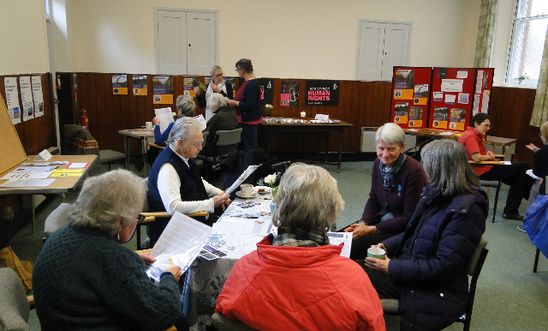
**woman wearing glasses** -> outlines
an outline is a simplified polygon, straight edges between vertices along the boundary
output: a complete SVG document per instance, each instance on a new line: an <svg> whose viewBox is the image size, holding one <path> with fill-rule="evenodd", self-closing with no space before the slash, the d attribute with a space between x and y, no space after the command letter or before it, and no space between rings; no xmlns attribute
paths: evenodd
<svg viewBox="0 0 548 331"><path fill-rule="evenodd" d="M214 115L214 111L209 103L209 99L213 93L219 93L228 98L231 99L233 98L233 92L232 85L224 80L222 68L218 65L214 65L211 71L211 81L208 85L205 95L206 104L205 115L205 119L208 121Z"/></svg>
<svg viewBox="0 0 548 331"><path fill-rule="evenodd" d="M229 100L229 105L235 107L237 112L238 122L242 128L241 142L242 150L247 150L257 148L258 128L263 122L262 111L259 103L260 99L260 86L254 74L251 60L243 58L239 60L235 65L239 77L245 80L238 90L233 100Z"/></svg>

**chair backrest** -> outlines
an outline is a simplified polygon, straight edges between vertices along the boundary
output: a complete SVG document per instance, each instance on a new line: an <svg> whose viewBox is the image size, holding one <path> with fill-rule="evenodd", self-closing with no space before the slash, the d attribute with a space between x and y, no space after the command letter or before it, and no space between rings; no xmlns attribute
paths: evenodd
<svg viewBox="0 0 548 331"><path fill-rule="evenodd" d="M488 253L487 245L487 241L483 235L480 239L480 242L476 248L473 255L470 260L467 268L467 272L471 277L469 292L466 308L466 312L458 321L464 323L464 331L468 331L470 327L471 320L473 309L476 287L479 276L484 263Z"/></svg>
<svg viewBox="0 0 548 331"><path fill-rule="evenodd" d="M488 242L486 238L482 235L480 239L480 241L473 254L467 266L467 274L470 276L474 276L474 274L478 268L478 266L480 262L483 264L484 261L479 261L483 250L484 249L486 248ZM479 268L481 270L482 264Z"/></svg>
<svg viewBox="0 0 548 331"><path fill-rule="evenodd" d="M230 331L247 331L254 330L252 329L241 322L237 320L230 319L218 313L214 313L212 316L212 322L213 326L219 330Z"/></svg>
<svg viewBox="0 0 548 331"><path fill-rule="evenodd" d="M20 330L30 330L29 326L27 322L29 317L29 306L23 285L16 272L10 268L0 268L0 327L3 327L5 331Z"/></svg>
<svg viewBox="0 0 548 331"><path fill-rule="evenodd" d="M216 132L214 143L208 154L213 155L225 155L236 149L241 140L241 136L242 128L237 128L230 130L220 130Z"/></svg>

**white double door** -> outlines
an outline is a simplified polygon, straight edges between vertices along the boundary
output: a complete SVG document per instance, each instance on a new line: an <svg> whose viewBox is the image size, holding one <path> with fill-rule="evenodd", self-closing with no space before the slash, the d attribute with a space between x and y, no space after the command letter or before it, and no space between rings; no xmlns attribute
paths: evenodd
<svg viewBox="0 0 548 331"><path fill-rule="evenodd" d="M208 75L213 65L217 63L217 14L214 12L160 9L156 9L156 65L157 73L162 74L178 74L201 75Z"/></svg>
<svg viewBox="0 0 548 331"><path fill-rule="evenodd" d="M360 20L359 24L358 43L357 68L356 79L366 81L391 80L393 66L409 65L409 44L411 27L411 23L395 23L375 22Z"/></svg>

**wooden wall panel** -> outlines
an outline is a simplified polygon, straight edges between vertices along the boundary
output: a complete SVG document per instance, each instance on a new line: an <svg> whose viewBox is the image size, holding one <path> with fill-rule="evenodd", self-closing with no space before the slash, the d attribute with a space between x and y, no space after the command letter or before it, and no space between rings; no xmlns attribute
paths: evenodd
<svg viewBox="0 0 548 331"><path fill-rule="evenodd" d="M48 72L44 74L24 74L0 76L0 91L5 101L4 77L37 76L41 76L42 90L44 102L44 115L15 125L18 134L27 155L36 154L44 149L52 146L56 146L55 119L54 115L51 88L51 76ZM20 88L19 85L19 102L22 107Z"/></svg>

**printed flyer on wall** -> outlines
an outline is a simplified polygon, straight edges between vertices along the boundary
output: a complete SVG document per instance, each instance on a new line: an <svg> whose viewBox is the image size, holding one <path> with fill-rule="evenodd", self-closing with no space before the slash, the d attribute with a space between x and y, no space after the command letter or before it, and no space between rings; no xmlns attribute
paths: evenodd
<svg viewBox="0 0 548 331"><path fill-rule="evenodd" d="M34 102L34 113L35 117L40 117L44 115L44 105L43 94L42 90L41 77L39 76L32 76L31 80L32 84L32 91Z"/></svg>
<svg viewBox="0 0 548 331"><path fill-rule="evenodd" d="M6 103L8 110L9 117L13 124L17 124L21 123L21 109L19 101L19 97L18 86L16 77L4 77L4 83L6 99Z"/></svg>
<svg viewBox="0 0 548 331"><path fill-rule="evenodd" d="M148 95L148 88L147 75L133 75L133 94L136 96L144 96Z"/></svg>
<svg viewBox="0 0 548 331"><path fill-rule="evenodd" d="M280 107L299 107L299 95L300 85L298 81L282 80L282 86L280 96Z"/></svg>
<svg viewBox="0 0 548 331"><path fill-rule="evenodd" d="M19 79L21 94L22 107L23 121L27 121L34 118L34 104L33 100L30 76L20 76Z"/></svg>
<svg viewBox="0 0 548 331"><path fill-rule="evenodd" d="M173 104L173 78L169 76L153 76L153 104Z"/></svg>
<svg viewBox="0 0 548 331"><path fill-rule="evenodd" d="M116 75L112 75L112 87L113 95L127 95L128 93L128 87L127 74L114 74Z"/></svg>

